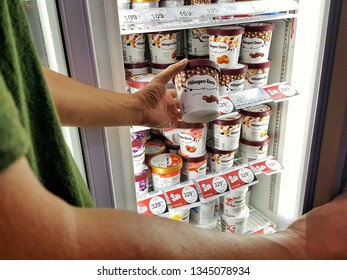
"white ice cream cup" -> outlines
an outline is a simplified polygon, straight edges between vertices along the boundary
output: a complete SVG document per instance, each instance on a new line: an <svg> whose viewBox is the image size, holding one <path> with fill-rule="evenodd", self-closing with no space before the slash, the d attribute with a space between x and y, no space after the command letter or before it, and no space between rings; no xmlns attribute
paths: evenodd
<svg viewBox="0 0 347 280"><path fill-rule="evenodd" d="M221 227L223 232L235 234L242 234L245 232L249 215L249 209L247 205L246 204L241 214L235 217L231 216L228 216L222 213L220 213L221 223Z"/></svg>
<svg viewBox="0 0 347 280"><path fill-rule="evenodd" d="M249 141L242 138L240 138L240 151L242 163L248 163L248 162L264 158L267 156L268 147L271 140L270 136L268 134L266 138L266 139L262 141Z"/></svg>
<svg viewBox="0 0 347 280"><path fill-rule="evenodd" d="M220 96L233 93L244 90L245 79L248 68L247 64L242 64L238 63L233 69L221 69L220 86Z"/></svg>
<svg viewBox="0 0 347 280"><path fill-rule="evenodd" d="M180 104L183 121L190 123L206 123L216 119L219 115L219 72L220 74L219 66L214 62L208 59L194 59L189 61L185 69L174 77L174 81Z"/></svg>
<svg viewBox="0 0 347 280"><path fill-rule="evenodd" d="M150 62L146 61L142 63L124 63L124 67L125 69L130 71L132 76L133 75L148 74L149 72L149 63Z"/></svg>
<svg viewBox="0 0 347 280"><path fill-rule="evenodd" d="M228 169L232 167L234 162L235 150L227 151L223 151L218 149L214 147L214 141L215 140L211 139L207 141L207 149L209 153L208 165L211 173L214 173L219 171Z"/></svg>
<svg viewBox="0 0 347 280"><path fill-rule="evenodd" d="M189 55L198 56L208 56L209 54L209 36L207 32L207 28L193 28L187 30L188 34L188 53Z"/></svg>
<svg viewBox="0 0 347 280"><path fill-rule="evenodd" d="M143 33L136 33L132 34L122 35L123 57L123 59L125 63L141 63L145 62L145 37Z"/></svg>
<svg viewBox="0 0 347 280"><path fill-rule="evenodd" d="M209 200L206 202L202 201L200 206L191 209L190 212L190 219L192 223L201 225L205 225L210 223L214 221L215 219L215 214L214 216L215 210L215 200Z"/></svg>
<svg viewBox="0 0 347 280"><path fill-rule="evenodd" d="M188 129L184 130L179 133L179 139L181 153L186 156L191 157L196 157L200 156L205 155L206 151L207 128L205 125L203 128L199 129Z"/></svg>
<svg viewBox="0 0 347 280"><path fill-rule="evenodd" d="M271 23L248 23L240 25L245 28L244 33L242 37L242 41L240 55L240 60L244 63L260 63L268 61L270 47L273 30L275 29L275 25Z"/></svg>
<svg viewBox="0 0 347 280"><path fill-rule="evenodd" d="M215 62L222 68L232 68L237 66L238 62L241 44L242 35L244 32L244 28L239 26L231 25L233 26L227 26L208 28L209 40L209 59Z"/></svg>
<svg viewBox="0 0 347 280"><path fill-rule="evenodd" d="M258 63L249 63L247 64L248 68L246 75L245 83L244 87L245 89L249 89L258 87L262 87L267 86L269 73L272 63L271 59L266 62Z"/></svg>
<svg viewBox="0 0 347 280"><path fill-rule="evenodd" d="M239 146L239 142L241 130L241 124L243 119L242 115L237 112L226 118L218 119L213 121L214 141L214 145L216 149L228 151L236 150Z"/></svg>
<svg viewBox="0 0 347 280"><path fill-rule="evenodd" d="M239 112L243 115L243 119L241 129L241 137L246 140L251 141L263 141L267 139L268 129L269 125L270 117L272 113L272 108L268 105L264 104L245 108Z"/></svg>
<svg viewBox="0 0 347 280"><path fill-rule="evenodd" d="M145 159L145 141L146 143L145 133L141 131L132 133L131 132L132 149L133 164L134 170L135 175L143 172L143 170Z"/></svg>
<svg viewBox="0 0 347 280"><path fill-rule="evenodd" d="M148 74L134 75L128 80L128 84L130 88L130 92L133 93L135 93L145 87L155 76L155 74L150 73Z"/></svg>
<svg viewBox="0 0 347 280"><path fill-rule="evenodd" d="M226 215L229 216L236 216L240 215L244 208L246 204L245 205L246 200L246 196L248 189L248 187L243 187L236 189L231 191L231 192L224 196L220 197L221 203L221 212Z"/></svg>
<svg viewBox="0 0 347 280"><path fill-rule="evenodd" d="M144 165L143 170L140 174L136 175L135 176L135 186L136 194L137 196L148 193L149 181L150 171L148 166L146 165Z"/></svg>
<svg viewBox="0 0 347 280"><path fill-rule="evenodd" d="M183 166L181 171L181 175L182 181L184 181L196 179L202 177L206 175L207 161L209 155L206 151L204 155L196 157L189 157L185 155L184 155L179 151L178 150L178 155L182 157L183 162Z"/></svg>
<svg viewBox="0 0 347 280"><path fill-rule="evenodd" d="M177 59L177 31L171 31L169 32L164 32L152 33L148 34L149 44L150 48L151 60L154 63L163 63L161 64L175 63Z"/></svg>

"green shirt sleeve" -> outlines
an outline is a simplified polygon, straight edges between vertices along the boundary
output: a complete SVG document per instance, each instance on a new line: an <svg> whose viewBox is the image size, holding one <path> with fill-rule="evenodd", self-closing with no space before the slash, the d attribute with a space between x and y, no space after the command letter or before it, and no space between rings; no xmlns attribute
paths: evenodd
<svg viewBox="0 0 347 280"><path fill-rule="evenodd" d="M25 130L21 124L17 108L15 104L11 95L7 89L4 80L0 74L0 172L5 169L20 157L25 155L28 150L28 141Z"/></svg>

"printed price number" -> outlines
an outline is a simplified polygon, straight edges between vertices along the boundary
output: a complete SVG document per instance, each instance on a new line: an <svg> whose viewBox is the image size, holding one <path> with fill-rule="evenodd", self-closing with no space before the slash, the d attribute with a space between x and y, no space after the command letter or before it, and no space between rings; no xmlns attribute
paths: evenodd
<svg viewBox="0 0 347 280"><path fill-rule="evenodd" d="M179 8L174 8L174 12L178 20L188 20L196 18L198 16L196 12L196 11L191 10L191 8L190 7L186 8L182 7L177 7Z"/></svg>
<svg viewBox="0 0 347 280"><path fill-rule="evenodd" d="M165 21L169 20L169 17L165 9L159 9L151 10L149 8L147 12L146 10L146 15L149 21Z"/></svg>
<svg viewBox="0 0 347 280"><path fill-rule="evenodd" d="M250 268L248 267L191 267L191 275L197 276L204 275L208 276L217 275L250 275Z"/></svg>
<svg viewBox="0 0 347 280"><path fill-rule="evenodd" d="M121 17L125 22L126 24L133 23L137 23L142 22L142 18L140 13L134 10L122 10L120 11Z"/></svg>
<svg viewBox="0 0 347 280"><path fill-rule="evenodd" d="M206 16L214 16L223 14L221 8L216 6L207 6L209 7L204 7L204 11Z"/></svg>
<svg viewBox="0 0 347 280"><path fill-rule="evenodd" d="M164 213L165 213L167 206L166 202L164 198L160 196L156 196L151 199L149 203L149 208L151 212L155 215L160 215Z"/></svg>
<svg viewBox="0 0 347 280"><path fill-rule="evenodd" d="M241 180L246 183L251 183L254 179L254 175L252 171L250 169L246 168L241 168L239 171L238 175Z"/></svg>

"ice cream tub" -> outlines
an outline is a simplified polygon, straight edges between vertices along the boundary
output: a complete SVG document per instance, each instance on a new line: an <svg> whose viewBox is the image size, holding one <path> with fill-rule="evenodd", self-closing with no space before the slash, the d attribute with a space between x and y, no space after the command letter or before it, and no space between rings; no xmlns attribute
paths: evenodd
<svg viewBox="0 0 347 280"><path fill-rule="evenodd" d="M132 151L133 163L134 171L135 175L143 172L143 170L145 159L145 141L146 143L145 133L141 131L131 133Z"/></svg>
<svg viewBox="0 0 347 280"><path fill-rule="evenodd" d="M267 86L269 73L272 63L271 59L266 62L260 63L247 64L248 68L246 75L244 87L245 89L249 89L259 87Z"/></svg>
<svg viewBox="0 0 347 280"><path fill-rule="evenodd" d="M178 209L169 209L169 215L170 219L186 223L189 223L190 217L190 209L182 209L184 210Z"/></svg>
<svg viewBox="0 0 347 280"><path fill-rule="evenodd" d="M135 176L135 186L136 194L137 196L148 193L149 180L150 172L149 167L146 165L144 165L142 169L143 169L143 171Z"/></svg>
<svg viewBox="0 0 347 280"><path fill-rule="evenodd" d="M182 130L179 134L180 150L183 155L190 157L196 157L200 156L205 155L206 151L207 128L205 125L203 128L199 129L188 129Z"/></svg>
<svg viewBox="0 0 347 280"><path fill-rule="evenodd" d="M207 32L207 28L193 28L187 30L188 34L188 54L194 56L209 56L209 36Z"/></svg>
<svg viewBox="0 0 347 280"><path fill-rule="evenodd" d="M238 216L228 216L222 213L220 213L221 223L221 228L223 232L237 234L242 234L245 232L249 215L249 209L247 205L245 205L244 208Z"/></svg>
<svg viewBox="0 0 347 280"><path fill-rule="evenodd" d="M155 141L147 141L145 144L145 161L148 162L149 162L152 157L166 152L166 147L164 143Z"/></svg>
<svg viewBox="0 0 347 280"><path fill-rule="evenodd" d="M200 206L192 208L190 211L190 221L193 223L200 225L205 225L211 223L215 221L215 214L214 216L215 210L215 199L214 199L206 201L202 201Z"/></svg>
<svg viewBox="0 0 347 280"><path fill-rule="evenodd" d="M165 138L164 143L166 147L168 152L174 154L178 154L179 148L180 150L180 145L178 144L173 143L173 142L168 139L166 139Z"/></svg>
<svg viewBox="0 0 347 280"><path fill-rule="evenodd" d="M218 149L214 147L214 141L215 140L211 139L207 142L207 149L209 153L208 165L211 173L219 172L219 171L231 168L232 167L234 162L235 150L227 151L223 151Z"/></svg>
<svg viewBox="0 0 347 280"><path fill-rule="evenodd" d="M126 64L127 63L141 63L145 62L145 37L143 33L136 33L132 34L122 35L123 59Z"/></svg>
<svg viewBox="0 0 347 280"><path fill-rule="evenodd" d="M134 9L152 8L160 7L159 6L159 0L131 0L131 8Z"/></svg>
<svg viewBox="0 0 347 280"><path fill-rule="evenodd" d="M271 139L269 135L267 135L263 141L250 141L246 140L241 137L240 140L240 151L242 163L248 163L248 162L264 158L267 156L268 149Z"/></svg>
<svg viewBox="0 0 347 280"><path fill-rule="evenodd" d="M235 150L239 147L239 142L241 130L241 125L243 118L240 113L236 112L230 116L213 121L214 143L215 148L222 150L228 151Z"/></svg>
<svg viewBox="0 0 347 280"><path fill-rule="evenodd" d="M189 60L185 69L174 77L174 81L180 105L183 120L188 123L206 123L216 119L219 115L219 78L220 70L218 65L213 61L206 59L197 59L193 60Z"/></svg>
<svg viewBox="0 0 347 280"><path fill-rule="evenodd" d="M268 129L271 113L272 115L272 109L269 105L263 104L264 105L259 105L241 109L240 113L243 115L243 119L241 127L241 137L246 140L251 141L263 141L267 139Z"/></svg>
<svg viewBox="0 0 347 280"><path fill-rule="evenodd" d="M155 76L155 74L149 73L147 74L135 75L131 77L128 81L129 87L130 87L130 91L131 93L135 93L145 87Z"/></svg>
<svg viewBox="0 0 347 280"><path fill-rule="evenodd" d="M232 68L237 66L238 62L241 44L242 34L245 32L243 27L232 25L234 26L227 26L208 28L209 40L209 58L220 66L220 68Z"/></svg>
<svg viewBox="0 0 347 280"><path fill-rule="evenodd" d="M165 153L153 157L150 159L149 164L151 168L153 184L154 190L162 190L166 188L180 183L180 175L183 164L182 158L180 156L173 154Z"/></svg>
<svg viewBox="0 0 347 280"><path fill-rule="evenodd" d="M207 160L209 155L207 152L204 155L196 157L189 157L183 154L179 151L178 150L178 155L182 158L183 162L183 166L181 170L181 177L183 181L191 180L194 179L199 178L206 175Z"/></svg>
<svg viewBox="0 0 347 280"><path fill-rule="evenodd" d="M253 23L241 24L245 28L244 33L242 37L242 41L240 55L240 60L244 63L258 63L267 62L269 54L272 35L274 28L275 30L275 25L272 23L261 23Z"/></svg>
<svg viewBox="0 0 347 280"><path fill-rule="evenodd" d="M220 88L220 96L227 95L225 94L230 94L244 90L245 80L246 74L248 69L248 65L238 63L234 68L230 69L221 69L220 85L219 90Z"/></svg>
<svg viewBox="0 0 347 280"><path fill-rule="evenodd" d="M150 48L151 60L154 63L160 63L165 64L172 63L176 62L177 50L177 31L172 31L168 32L164 32L152 33L148 34L149 44Z"/></svg>
<svg viewBox="0 0 347 280"><path fill-rule="evenodd" d="M125 69L130 71L131 73L131 75L136 75L145 74L149 73L149 62L147 61L140 63L124 63L124 67Z"/></svg>
<svg viewBox="0 0 347 280"><path fill-rule="evenodd" d="M245 205L246 200L246 196L248 189L248 187L242 187L237 189L233 189L230 193L224 196L220 197L221 202L221 206L220 208L222 213L228 216L238 216L243 210L246 204Z"/></svg>

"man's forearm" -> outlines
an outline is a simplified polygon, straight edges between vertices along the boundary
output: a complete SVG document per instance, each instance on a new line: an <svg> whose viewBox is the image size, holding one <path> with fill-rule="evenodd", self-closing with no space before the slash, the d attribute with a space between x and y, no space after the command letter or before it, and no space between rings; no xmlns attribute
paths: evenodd
<svg viewBox="0 0 347 280"><path fill-rule="evenodd" d="M133 95L125 93L116 93L106 90L92 87L45 68L43 68L48 87L58 112L59 117L62 124L68 126L83 126L87 127L94 126L112 126L135 125L141 125L141 112L138 111L140 107L137 98Z"/></svg>

